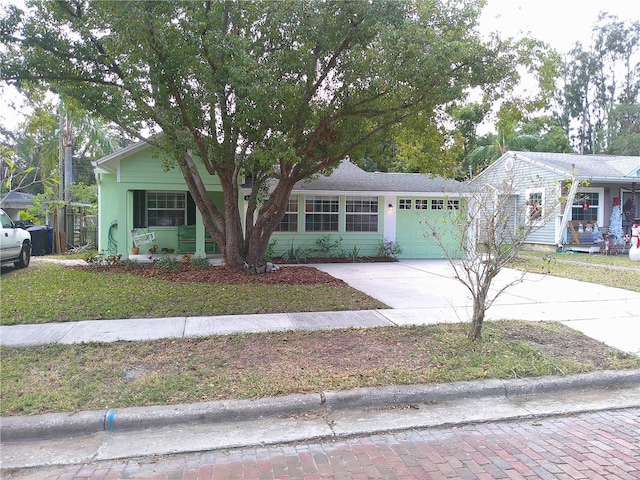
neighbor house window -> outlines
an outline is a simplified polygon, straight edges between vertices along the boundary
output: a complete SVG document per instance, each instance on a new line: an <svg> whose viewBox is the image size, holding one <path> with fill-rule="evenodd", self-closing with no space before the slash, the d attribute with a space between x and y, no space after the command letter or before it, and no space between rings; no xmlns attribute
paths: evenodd
<svg viewBox="0 0 640 480"><path fill-rule="evenodd" d="M542 190L533 190L531 191L527 191L526 196L526 218L529 223L538 223L542 221L543 215L543 203L544 199Z"/></svg>
<svg viewBox="0 0 640 480"><path fill-rule="evenodd" d="M338 196L307 196L305 199L305 231L310 232L325 232L338 231L339 215L339 201Z"/></svg>
<svg viewBox="0 0 640 480"><path fill-rule="evenodd" d="M459 210L460 208L460 204L459 200L455 199L457 200L447 200L447 209L450 210Z"/></svg>
<svg viewBox="0 0 640 480"><path fill-rule="evenodd" d="M432 199L431 202L431 209L434 210L443 210L444 208L444 200L442 199Z"/></svg>
<svg viewBox="0 0 640 480"><path fill-rule="evenodd" d="M598 192L578 192L575 197L572 207L572 220L580 220L597 222L599 210L599 201L600 197Z"/></svg>
<svg viewBox="0 0 640 480"><path fill-rule="evenodd" d="M298 216L298 196L293 196L289 198L286 208L286 211L284 216L280 223L276 229L276 231L283 232L297 232Z"/></svg>
<svg viewBox="0 0 640 480"><path fill-rule="evenodd" d="M186 212L186 192L150 192L146 192L147 220L147 225L150 227L177 226L185 224Z"/></svg>
<svg viewBox="0 0 640 480"><path fill-rule="evenodd" d="M418 210L424 210L428 209L429 203L430 202L426 199L416 199L415 202L415 208Z"/></svg>
<svg viewBox="0 0 640 480"><path fill-rule="evenodd" d="M378 197L368 197L346 196L346 232L378 232Z"/></svg>

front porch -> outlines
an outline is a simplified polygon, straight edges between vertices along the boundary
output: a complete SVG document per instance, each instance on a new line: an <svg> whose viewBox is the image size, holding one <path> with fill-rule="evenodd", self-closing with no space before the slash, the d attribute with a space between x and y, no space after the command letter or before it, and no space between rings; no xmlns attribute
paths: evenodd
<svg viewBox="0 0 640 480"><path fill-rule="evenodd" d="M597 253L608 254L627 254L629 250L630 246L628 239L624 237L620 240L614 235L610 234L608 226L600 228L596 223L587 222L576 220L568 221L567 230L567 235L568 243L562 245L562 251L567 251L587 253L592 254Z"/></svg>

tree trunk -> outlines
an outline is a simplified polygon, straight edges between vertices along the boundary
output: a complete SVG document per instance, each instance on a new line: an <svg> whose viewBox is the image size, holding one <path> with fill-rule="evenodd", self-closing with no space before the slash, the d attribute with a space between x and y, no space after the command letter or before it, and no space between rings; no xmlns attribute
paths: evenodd
<svg viewBox="0 0 640 480"><path fill-rule="evenodd" d="M267 201L259 210L258 219L253 223L254 210L250 205L245 219L246 225L245 230L246 254L245 261L250 265L258 266L264 264L264 256L267 249L271 236L281 221L286 211L286 207L292 190L296 182L292 177L281 179ZM255 193L260 192L260 187L256 186Z"/></svg>
<svg viewBox="0 0 640 480"><path fill-rule="evenodd" d="M71 190L70 188L73 182L72 163L72 146L65 145L64 148L64 200L66 205L69 205L72 199L71 196Z"/></svg>
<svg viewBox="0 0 640 480"><path fill-rule="evenodd" d="M74 141L73 128L70 111L67 110L64 128L62 132L62 143L64 151L64 200L66 205L69 205L71 201L71 192L70 188L73 182L72 158Z"/></svg>
<svg viewBox="0 0 640 480"><path fill-rule="evenodd" d="M263 186L258 180L254 181L245 220L245 228L243 232L240 210L240 191L238 183L238 170L234 167L216 170L215 173L219 178L223 193L224 206L222 212L211 200L199 174L196 165L188 151L177 161L194 202L201 213L205 228L220 248L225 264L237 268L242 268L246 265L258 267L264 263L264 258L271 236L284 216L289 197L294 186L300 179L290 172L288 176L283 174L274 190L260 207L254 224L254 215L261 200L259 196Z"/></svg>
<svg viewBox="0 0 640 480"><path fill-rule="evenodd" d="M479 287L473 296L473 311L471 324L471 328L469 332L469 338L472 340L477 340L481 338L483 324L486 312L486 304L490 282L479 286Z"/></svg>

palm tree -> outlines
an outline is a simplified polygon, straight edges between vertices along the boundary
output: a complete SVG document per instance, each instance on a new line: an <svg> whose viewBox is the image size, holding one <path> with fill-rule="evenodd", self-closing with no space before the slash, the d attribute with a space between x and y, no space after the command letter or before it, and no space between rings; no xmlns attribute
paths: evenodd
<svg viewBox="0 0 640 480"><path fill-rule="evenodd" d="M485 145L481 145L472 150L469 156L468 160L473 172L477 172L482 170L499 158L505 153L512 150L519 151L533 151L542 140L538 135L530 134L523 134L515 132L510 135L506 135L500 132L494 137L492 142Z"/></svg>
<svg viewBox="0 0 640 480"><path fill-rule="evenodd" d="M60 133L59 138L62 160L59 164L62 179L61 186L62 190L59 196L67 205L72 201L70 187L74 183L73 172L73 159L74 149L82 152L82 158L87 156L92 160L108 154L120 147L121 140L105 122L89 116L83 111L72 105L60 102L58 112L60 120Z"/></svg>

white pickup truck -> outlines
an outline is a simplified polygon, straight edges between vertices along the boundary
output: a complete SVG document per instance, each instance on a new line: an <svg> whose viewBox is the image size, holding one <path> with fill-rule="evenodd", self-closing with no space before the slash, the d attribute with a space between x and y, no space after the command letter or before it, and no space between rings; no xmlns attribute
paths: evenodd
<svg viewBox="0 0 640 480"><path fill-rule="evenodd" d="M8 215L0 208L0 264L3 265L13 263L16 268L24 268L29 265L31 256L31 234L27 231L17 227Z"/></svg>

